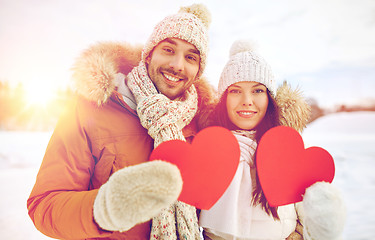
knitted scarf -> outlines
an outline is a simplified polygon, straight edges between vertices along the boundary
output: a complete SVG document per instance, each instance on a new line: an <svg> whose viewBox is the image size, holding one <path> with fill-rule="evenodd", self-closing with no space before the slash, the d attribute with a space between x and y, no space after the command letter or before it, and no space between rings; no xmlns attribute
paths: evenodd
<svg viewBox="0 0 375 240"><path fill-rule="evenodd" d="M148 129L148 133L154 140L154 146L156 147L162 142L176 139L186 141L185 137L183 136L182 129L191 122L196 113L198 101L196 89L193 84L185 93L184 96L174 100L171 100L163 94L159 94L148 75L145 64L142 60L139 65L130 72L127 77L127 85L132 92L137 102L137 113L144 128ZM177 239L195 240L200 238L198 222L195 207L189 205L182 202L177 201L169 207L165 209L157 216L153 218L150 239L176 240Z"/></svg>
<svg viewBox="0 0 375 240"><path fill-rule="evenodd" d="M249 157L250 152L246 151L247 152L243 151L246 150L246 146L251 146L253 155L256 150L257 144L254 140L256 132L255 131L239 130L235 130L231 132L236 136L241 150L241 159L245 159ZM303 228L304 228L301 224L299 220L298 219L295 231L290 234L286 240L303 240ZM256 186L256 167L253 160L254 160L254 156L250 156L250 169L252 182L252 188L254 189ZM249 143L250 141L253 141L250 145ZM239 136L242 136L246 138L242 138ZM249 140L245 139L249 137Z"/></svg>

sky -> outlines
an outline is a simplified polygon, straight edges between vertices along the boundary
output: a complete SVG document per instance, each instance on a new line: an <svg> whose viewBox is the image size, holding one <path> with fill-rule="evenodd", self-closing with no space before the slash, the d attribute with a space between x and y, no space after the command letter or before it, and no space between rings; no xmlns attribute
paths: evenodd
<svg viewBox="0 0 375 240"><path fill-rule="evenodd" d="M62 1L52 0L0 0L0 81L9 82L13 85L22 82L26 89L42 98L54 89L68 87L72 71L70 69L80 52L98 42L108 41L127 42L137 44L146 42L154 26L166 16L177 12L180 6L185 6L194 3L204 3L211 12L212 20L209 30L210 37L208 63L204 75L216 88L222 70L229 57L229 50L234 40L247 39L256 43L258 50L271 66L278 84L286 80L295 88L300 88L306 97L315 99L322 107L331 107L343 104L367 103L375 98L375 0L283 0L233 0L229 1L213 0L192 1L188 0L139 0L135 1L117 0L66 0Z"/></svg>

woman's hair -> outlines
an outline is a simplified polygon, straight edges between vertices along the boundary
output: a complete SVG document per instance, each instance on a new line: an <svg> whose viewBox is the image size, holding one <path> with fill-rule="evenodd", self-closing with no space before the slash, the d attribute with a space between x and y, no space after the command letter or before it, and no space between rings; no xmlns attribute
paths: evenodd
<svg viewBox="0 0 375 240"><path fill-rule="evenodd" d="M264 117L254 130L256 130L255 137L255 141L258 143L266 131L272 128L280 125L279 114L279 109L277 104L267 88L267 94L269 101L266 113ZM238 127L231 122L228 115L227 110L226 103L228 92L228 88L223 94L215 108L211 114L210 121L211 119L211 125L220 126L226 128L230 130L238 130ZM252 201L253 205L260 204L267 214L272 215L274 219L279 219L277 212L277 207L270 207L261 188L259 180L257 170L256 172L256 186L253 192L253 197ZM256 167L256 153L255 156L254 162Z"/></svg>

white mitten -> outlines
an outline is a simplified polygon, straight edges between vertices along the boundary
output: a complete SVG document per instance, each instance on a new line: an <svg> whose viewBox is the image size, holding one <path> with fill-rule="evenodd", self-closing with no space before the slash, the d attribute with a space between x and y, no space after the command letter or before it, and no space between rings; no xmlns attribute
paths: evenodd
<svg viewBox="0 0 375 240"><path fill-rule="evenodd" d="M122 232L128 230L137 224L148 221L159 213L163 209L169 206L176 201L182 189L182 179L179 169L175 165L162 161L151 161L141 164L132 166L119 170L112 175L106 183L101 186L96 197L93 210L95 221L102 229L112 231L118 231Z"/></svg>
<svg viewBox="0 0 375 240"><path fill-rule="evenodd" d="M303 222L304 227L303 234L305 240L341 240L346 218L346 208L344 202L338 189L331 184L326 182L318 182L307 188L302 202L304 211Z"/></svg>

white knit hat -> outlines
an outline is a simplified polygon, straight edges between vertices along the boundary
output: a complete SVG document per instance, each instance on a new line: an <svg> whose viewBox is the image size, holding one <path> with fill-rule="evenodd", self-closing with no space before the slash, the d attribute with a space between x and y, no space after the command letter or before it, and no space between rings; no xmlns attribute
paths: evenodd
<svg viewBox="0 0 375 240"><path fill-rule="evenodd" d="M186 41L194 45L200 51L200 68L197 76L201 76L206 65L207 54L208 50L208 33L207 31L211 21L211 14L203 4L194 4L187 7L181 7L178 13L170 16L168 16L155 26L154 30L144 47L142 54L142 60L144 61L156 45L160 42L168 38L178 38Z"/></svg>
<svg viewBox="0 0 375 240"><path fill-rule="evenodd" d="M236 40L233 44L230 50L230 57L222 72L219 82L218 87L218 93L220 98L229 86L237 82L252 81L261 83L266 86L274 97L276 93L276 84L272 72L271 68L268 64L260 55L255 52L252 42L243 40Z"/></svg>

